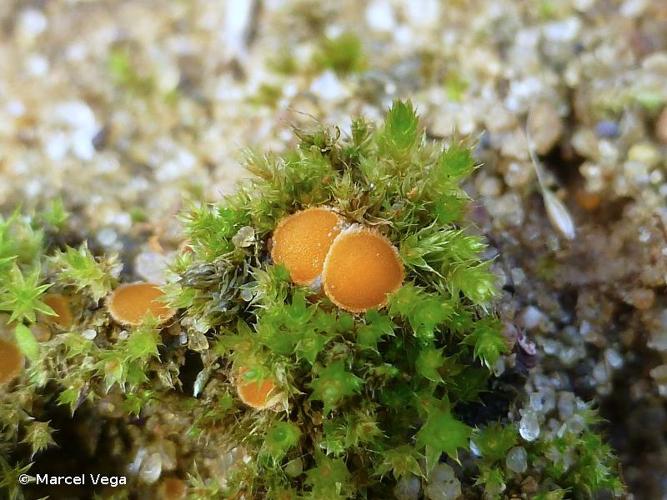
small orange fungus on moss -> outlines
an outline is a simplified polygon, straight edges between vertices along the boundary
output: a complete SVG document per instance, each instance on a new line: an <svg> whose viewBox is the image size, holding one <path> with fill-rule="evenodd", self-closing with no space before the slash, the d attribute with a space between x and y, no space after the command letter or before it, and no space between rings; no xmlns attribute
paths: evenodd
<svg viewBox="0 0 667 500"><path fill-rule="evenodd" d="M156 318L161 322L168 320L175 314L174 310L168 307L164 301L164 294L157 285L149 283L139 282L137 283L121 285L112 292L107 299L106 305L109 312L115 321L124 325L139 325L147 316L151 315Z"/></svg>
<svg viewBox="0 0 667 500"><path fill-rule="evenodd" d="M161 500L181 500L186 498L187 490L187 484L181 479L173 477L168 477L161 481L158 491L158 498Z"/></svg>
<svg viewBox="0 0 667 500"><path fill-rule="evenodd" d="M575 199L579 205L583 208L588 211L593 211L597 209L600 205L602 200L599 194L582 190L578 190L575 194Z"/></svg>
<svg viewBox="0 0 667 500"><path fill-rule="evenodd" d="M242 402L251 407L260 410L265 409L271 406L276 386L273 380L269 378L259 380L247 381L244 378L244 374L249 370L246 368L240 368L238 378L236 384L237 392Z"/></svg>
<svg viewBox="0 0 667 500"><path fill-rule="evenodd" d="M331 245L342 229L342 220L335 212L325 207L316 207L297 212L281 220L273 233L273 246L271 254L274 262L285 265L294 283L307 285L314 281L321 273L325 258Z"/></svg>
<svg viewBox="0 0 667 500"><path fill-rule="evenodd" d="M51 337L51 332L49 328L43 324L37 323L30 326L30 330L38 342L44 342L48 341Z"/></svg>
<svg viewBox="0 0 667 500"><path fill-rule="evenodd" d="M325 260L322 278L326 295L339 307L351 312L363 312L369 309L382 307L386 304L388 295L400 287L404 278L404 268L396 249L389 240L377 232L358 226L354 226L340 234L333 243Z"/></svg>
<svg viewBox="0 0 667 500"><path fill-rule="evenodd" d="M14 343L1 339L0 340L0 384L5 384L10 382L18 376L24 364L24 358L18 347Z"/></svg>
<svg viewBox="0 0 667 500"><path fill-rule="evenodd" d="M57 314L54 316L45 316L44 321L46 323L56 325L62 329L66 329L70 328L73 322L73 317L69 300L66 296L56 293L51 293L49 294L45 294L42 299L44 303L50 307Z"/></svg>

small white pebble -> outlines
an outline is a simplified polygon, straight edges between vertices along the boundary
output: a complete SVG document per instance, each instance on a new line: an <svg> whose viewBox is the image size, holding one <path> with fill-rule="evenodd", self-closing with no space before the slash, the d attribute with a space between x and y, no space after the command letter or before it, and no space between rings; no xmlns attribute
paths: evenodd
<svg viewBox="0 0 667 500"><path fill-rule="evenodd" d="M610 367L617 369L623 367L623 357L615 349L609 348L604 352L605 361L606 360Z"/></svg>
<svg viewBox="0 0 667 500"><path fill-rule="evenodd" d="M44 32L48 25L48 20L42 11L32 8L28 8L21 13L19 23L20 30L26 35L30 37L35 37Z"/></svg>
<svg viewBox="0 0 667 500"><path fill-rule="evenodd" d="M23 116L26 110L25 106L22 101L15 99L8 102L6 106L6 109L9 114L14 117L18 117Z"/></svg>
<svg viewBox="0 0 667 500"><path fill-rule="evenodd" d="M324 100L331 101L336 101L341 99L347 95L346 90L336 75L331 71L326 71L312 82L310 89L313 94Z"/></svg>
<svg viewBox="0 0 667 500"><path fill-rule="evenodd" d="M96 338L97 334L96 330L92 329L87 329L83 331L82 330L81 335L82 337L88 340L92 340Z"/></svg>
<svg viewBox="0 0 667 500"><path fill-rule="evenodd" d="M527 441L533 441L539 437L540 433L540 427L538 419L535 413L531 411L526 411L523 415L520 421L519 428L519 432L521 437Z"/></svg>
<svg viewBox="0 0 667 500"><path fill-rule="evenodd" d="M151 453L143 462L139 471L139 480L147 484L152 484L158 480L162 471L162 459L160 453Z"/></svg>
<svg viewBox="0 0 667 500"><path fill-rule="evenodd" d="M49 63L46 57L38 54L30 55L25 61L26 67L27 72L32 76L40 77L46 75L49 70Z"/></svg>
<svg viewBox="0 0 667 500"><path fill-rule="evenodd" d="M519 446L511 449L508 453L506 459L506 465L508 469L515 473L520 474L524 473L527 469L528 463L528 457L525 448Z"/></svg>
<svg viewBox="0 0 667 500"><path fill-rule="evenodd" d="M412 0L403 3L406 15L413 25L426 27L430 25L435 25L439 22L441 5L439 1L435 0Z"/></svg>
<svg viewBox="0 0 667 500"><path fill-rule="evenodd" d="M100 244L107 247L111 246L115 243L117 239L117 235L116 231L111 228L104 228L98 233L97 238Z"/></svg>
<svg viewBox="0 0 667 500"><path fill-rule="evenodd" d="M511 273L512 280L515 285L520 285L525 279L525 275L524 271L520 268L512 268Z"/></svg>
<svg viewBox="0 0 667 500"><path fill-rule="evenodd" d="M396 25L396 20L394 10L392 6L388 1L382 0L377 0L370 3L366 9L365 16L368 26L373 30L381 32L392 32Z"/></svg>
<svg viewBox="0 0 667 500"><path fill-rule="evenodd" d="M534 306L530 305L524 309L521 318L523 325L526 329L532 329L536 327L543 321L545 317L541 310Z"/></svg>

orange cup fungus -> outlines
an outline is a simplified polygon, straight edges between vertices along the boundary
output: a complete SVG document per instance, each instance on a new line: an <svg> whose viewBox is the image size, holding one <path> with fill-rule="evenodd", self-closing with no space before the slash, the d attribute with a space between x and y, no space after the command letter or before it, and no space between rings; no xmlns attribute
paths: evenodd
<svg viewBox="0 0 667 500"><path fill-rule="evenodd" d="M359 226L353 226L338 235L331 247L324 262L322 277L325 293L338 307L354 313L361 312L386 305L388 296L400 287L404 278L404 269L397 250L387 238L375 231Z"/></svg>
<svg viewBox="0 0 667 500"><path fill-rule="evenodd" d="M30 330L38 342L44 342L48 341L51 337L51 331L46 325L39 323L31 325Z"/></svg>
<svg viewBox="0 0 667 500"><path fill-rule="evenodd" d="M267 378L256 381L245 381L243 375L249 370L246 368L240 368L238 372L238 377L236 383L237 392L239 397L243 403L255 409L262 410L272 406L274 400L276 385L272 379Z"/></svg>
<svg viewBox="0 0 667 500"><path fill-rule="evenodd" d="M181 479L173 477L169 477L162 480L158 489L158 498L161 500L181 500L187 497L187 484Z"/></svg>
<svg viewBox="0 0 667 500"><path fill-rule="evenodd" d="M273 246L271 255L274 262L282 264L288 269L292 281L297 284L309 285L321 274L324 261L331 245L341 231L343 222L339 215L325 207L315 207L300 211L288 216L280 221L273 234Z"/></svg>
<svg viewBox="0 0 667 500"><path fill-rule="evenodd" d="M57 314L54 316L45 316L44 322L53 325L55 325L63 329L67 329L70 328L73 322L73 317L69 300L66 296L56 293L51 293L49 294L45 294L42 299L44 303L50 307Z"/></svg>
<svg viewBox="0 0 667 500"><path fill-rule="evenodd" d="M144 319L150 315L156 318L162 323L168 320L175 314L175 310L168 307L164 301L164 294L157 285L143 282L121 285L112 292L107 299L106 303L107 309L115 321L121 324L135 326L141 324Z"/></svg>
<svg viewBox="0 0 667 500"><path fill-rule="evenodd" d="M0 385L8 383L15 379L19 375L24 364L24 358L18 347L14 343L1 339L0 340Z"/></svg>
<svg viewBox="0 0 667 500"><path fill-rule="evenodd" d="M599 207L602 200L599 194L593 192L589 192L582 189L575 192L575 199L578 204L583 208L588 211L594 211Z"/></svg>

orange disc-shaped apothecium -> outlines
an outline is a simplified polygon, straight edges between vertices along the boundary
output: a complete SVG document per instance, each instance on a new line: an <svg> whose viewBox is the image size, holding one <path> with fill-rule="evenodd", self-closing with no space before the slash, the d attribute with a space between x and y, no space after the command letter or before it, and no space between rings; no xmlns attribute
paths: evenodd
<svg viewBox="0 0 667 500"><path fill-rule="evenodd" d="M1 339L0 340L0 385L8 383L18 376L24 364L24 359L18 347L14 343Z"/></svg>
<svg viewBox="0 0 667 500"><path fill-rule="evenodd" d="M70 328L73 322L73 317L69 300L66 296L56 293L52 293L43 295L42 301L52 309L57 314L54 316L45 316L45 322L51 324L56 325L63 329L67 329Z"/></svg>
<svg viewBox="0 0 667 500"><path fill-rule="evenodd" d="M299 284L310 284L321 274L324 261L330 246L341 231L343 221L335 212L325 207L316 207L297 212L281 220L273 233L273 246L271 254L274 262L285 265L293 282Z"/></svg>
<svg viewBox="0 0 667 500"><path fill-rule="evenodd" d="M162 480L158 488L158 496L159 500L181 500L187 497L187 484L181 479L173 477L169 477Z"/></svg>
<svg viewBox="0 0 667 500"><path fill-rule="evenodd" d="M140 282L138 283L128 284L122 285L115 289L107 299L106 305L109 312L115 321L121 324L128 325L139 325L146 317L150 315L156 318L161 322L168 320L175 314L174 310L168 307L164 301L164 294L157 285L149 283Z"/></svg>
<svg viewBox="0 0 667 500"><path fill-rule="evenodd" d="M396 249L387 238L376 232L359 226L354 226L340 234L333 243L325 260L322 278L326 295L339 307L351 312L362 312L385 305L389 294L397 290L402 284L404 277L404 269Z"/></svg>
<svg viewBox="0 0 667 500"><path fill-rule="evenodd" d="M268 378L255 381L246 382L242 376L247 372L247 368L240 368L236 385L238 396L247 405L256 409L265 409L271 405L276 387L274 381Z"/></svg>

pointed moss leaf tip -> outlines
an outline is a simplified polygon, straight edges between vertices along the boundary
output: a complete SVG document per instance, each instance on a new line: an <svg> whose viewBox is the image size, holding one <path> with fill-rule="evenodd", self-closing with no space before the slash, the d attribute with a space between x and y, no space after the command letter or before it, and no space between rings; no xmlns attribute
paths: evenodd
<svg viewBox="0 0 667 500"><path fill-rule="evenodd" d="M518 441L518 435L517 428L512 425L503 425L499 423L492 423L481 429L475 429L472 439L483 458L493 461L498 461L504 459L509 451Z"/></svg>
<svg viewBox="0 0 667 500"><path fill-rule="evenodd" d="M64 251L57 251L49 260L50 267L54 270L57 276L57 281L63 285L73 287L78 291L85 291L93 300L98 301L107 295L115 285L116 277L121 267L114 256L101 258L96 258L85 243L78 248L67 247Z"/></svg>
<svg viewBox="0 0 667 500"><path fill-rule="evenodd" d="M442 377L438 370L444 365L445 361L443 354L443 349L437 349L433 347L426 347L420 351L416 361L416 367L418 372L425 378L433 382L442 382Z"/></svg>
<svg viewBox="0 0 667 500"><path fill-rule="evenodd" d="M338 458L330 458L320 453L316 459L317 466L311 469L306 472L306 484L311 487L312 498L348 498L350 491L350 487L351 475L344 461Z"/></svg>
<svg viewBox="0 0 667 500"><path fill-rule="evenodd" d="M475 165L470 148L460 143L458 144L453 144L442 151L431 173L431 180L438 186L445 186L452 180L458 180L471 174Z"/></svg>
<svg viewBox="0 0 667 500"><path fill-rule="evenodd" d="M500 356L508 351L509 347L506 339L502 332L502 326L499 320L492 318L485 318L476 323L472 333L463 340L465 344L473 346L474 350L474 357L481 360L490 369L496 362Z"/></svg>
<svg viewBox="0 0 667 500"><path fill-rule="evenodd" d="M419 120L411 102L396 100L389 111L385 120L383 135L383 140L391 153L400 153L405 152L415 146L419 135Z"/></svg>
<svg viewBox="0 0 667 500"><path fill-rule="evenodd" d="M419 463L423 456L411 445L402 445L395 448L386 450L381 461L376 468L375 473L381 476L391 473L394 478L398 480L409 475L422 476L423 472Z"/></svg>
<svg viewBox="0 0 667 500"><path fill-rule="evenodd" d="M344 361L338 361L322 369L311 383L312 392L310 399L323 402L324 406L324 413L327 414L342 400L346 397L354 395L360 391L363 380L345 369Z"/></svg>
<svg viewBox="0 0 667 500"><path fill-rule="evenodd" d="M42 296L51 284L40 284L41 280L41 271L39 267L35 267L26 274L21 270L16 263L10 270L5 282L0 289L0 310L10 312L9 323L25 321L31 323L35 323L37 314L39 313L51 316L55 315L54 311L42 301Z"/></svg>
<svg viewBox="0 0 667 500"><path fill-rule="evenodd" d="M416 441L418 446L425 450L426 461L428 470L431 470L439 460L440 456L444 453L456 461L458 461L458 449L468 449L468 442L472 432L470 427L454 417L449 409L445 410L439 408L432 408L428 411L425 424L420 429L416 436Z"/></svg>
<svg viewBox="0 0 667 500"><path fill-rule="evenodd" d="M287 452L298 444L301 437L301 431L298 425L291 422L280 421L273 424L267 431L264 448L264 452L270 456L273 460L278 461L282 459L287 453Z"/></svg>
<svg viewBox="0 0 667 500"><path fill-rule="evenodd" d="M126 349L127 358L131 360L147 360L158 355L158 347L161 342L159 332L150 325L146 325L139 328L131 333L127 340Z"/></svg>

